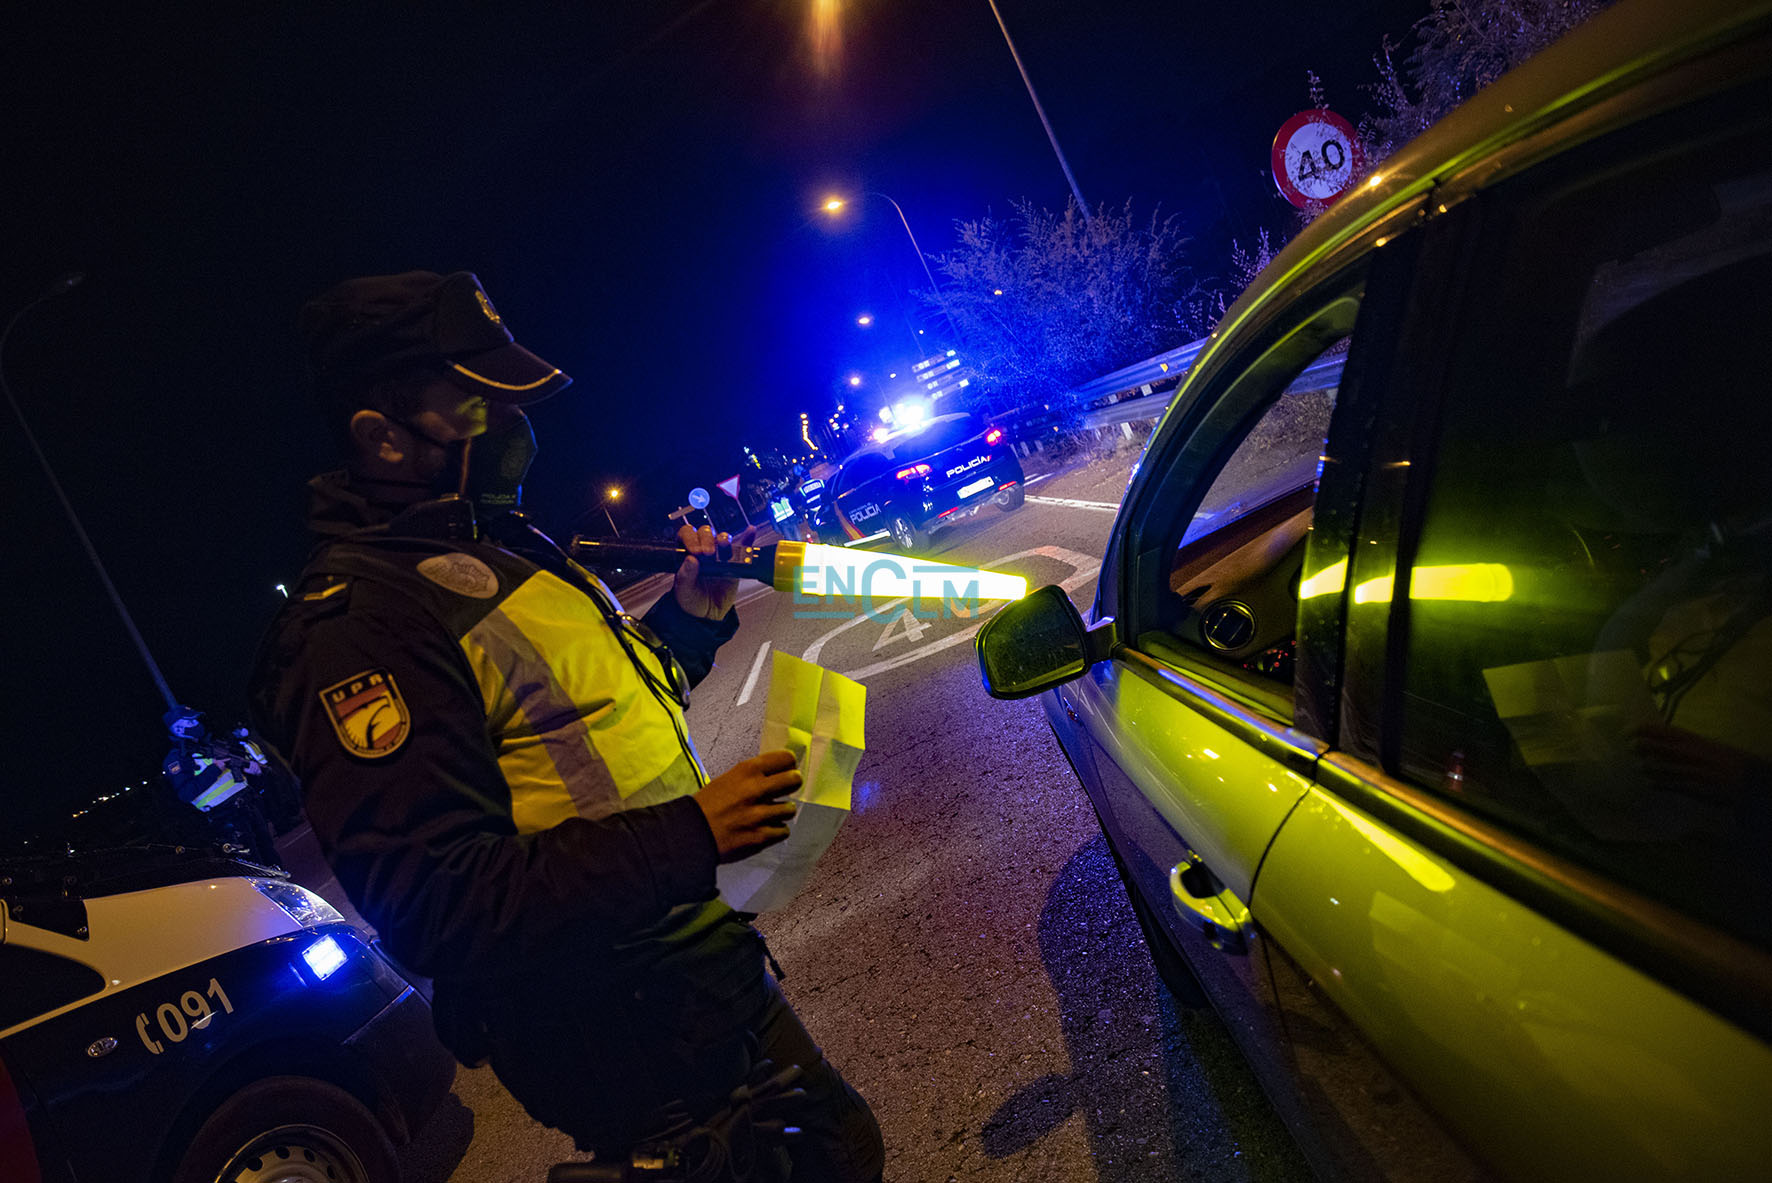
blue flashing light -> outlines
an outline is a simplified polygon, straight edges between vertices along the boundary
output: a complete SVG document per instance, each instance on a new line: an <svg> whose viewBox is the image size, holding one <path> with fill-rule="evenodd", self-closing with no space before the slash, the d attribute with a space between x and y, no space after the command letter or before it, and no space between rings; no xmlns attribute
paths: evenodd
<svg viewBox="0 0 1772 1183"><path fill-rule="evenodd" d="M345 963L347 959L345 952L332 936L324 936L309 945L303 950L302 957L317 979L324 981Z"/></svg>

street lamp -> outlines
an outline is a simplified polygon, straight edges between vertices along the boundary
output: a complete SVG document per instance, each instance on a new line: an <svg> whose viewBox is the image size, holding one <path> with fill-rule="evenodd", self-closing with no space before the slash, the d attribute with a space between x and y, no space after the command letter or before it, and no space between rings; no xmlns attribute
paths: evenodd
<svg viewBox="0 0 1772 1183"><path fill-rule="evenodd" d="M599 504L603 510L615 536L620 537L619 531L609 508L610 503L619 500L622 494L622 488L613 485L608 487L603 498Z"/></svg>
<svg viewBox="0 0 1772 1183"><path fill-rule="evenodd" d="M889 195L876 191L864 191L861 195L877 197L889 202L897 213L929 284L942 308L951 332L957 340L960 335L945 298L945 292L936 282L927 261L908 223L908 219L899 203ZM822 207L825 212L834 215L843 209L847 202L843 198L833 195L824 202Z"/></svg>

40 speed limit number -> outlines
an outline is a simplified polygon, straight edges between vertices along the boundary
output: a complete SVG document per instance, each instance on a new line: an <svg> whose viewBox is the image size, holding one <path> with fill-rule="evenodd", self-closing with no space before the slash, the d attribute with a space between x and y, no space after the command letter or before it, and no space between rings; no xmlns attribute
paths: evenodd
<svg viewBox="0 0 1772 1183"><path fill-rule="evenodd" d="M1297 113L1282 125L1272 146L1272 166L1276 184L1291 203L1301 208L1328 203L1350 187L1364 168L1363 152L1351 123L1332 111L1316 109Z"/></svg>
<svg viewBox="0 0 1772 1183"><path fill-rule="evenodd" d="M217 979L212 977L204 992L185 990L176 1001L159 1004L152 1012L141 1012L136 1016L135 1027L141 1041L150 1053L157 1055L165 1051L164 1043L153 1035L155 1031L167 1041L177 1044L187 1038L191 1031L204 1029L217 1013L231 1014L234 1009L226 992Z"/></svg>

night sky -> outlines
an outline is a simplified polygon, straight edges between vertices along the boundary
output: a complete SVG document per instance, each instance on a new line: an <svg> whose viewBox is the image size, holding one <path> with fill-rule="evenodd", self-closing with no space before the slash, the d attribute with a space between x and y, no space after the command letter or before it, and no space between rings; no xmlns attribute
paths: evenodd
<svg viewBox="0 0 1772 1183"><path fill-rule="evenodd" d="M85 271L86 282L19 321L4 355L12 388L177 696L223 723L240 717L250 652L304 556L302 481L336 462L309 405L294 318L302 302L345 276L419 268L476 271L519 340L577 378L569 392L533 413L543 449L527 489L531 508L557 534L602 523L596 492L613 481L632 490L616 514L627 530L657 522L688 490L732 475L740 445L786 446L802 412L829 413L853 371L874 380L908 363L921 309L922 270L889 204L863 197L835 220L818 211L826 195L877 190L898 199L926 252L949 248L955 220L1005 213L1020 196L1057 208L1069 193L985 0L842 0L842 56L822 71L807 31L813 0L398 4L263 1L196 15L185 6L10 5L0 25L5 246L0 315L8 317L65 271ZM1331 106L1357 119L1382 36L1402 37L1426 0L1221 4L998 0L1087 201L1181 214L1202 281L1223 274L1229 239L1292 224L1268 172L1268 146L1281 121L1307 104L1306 69L1322 75ZM0 655L5 667L6 823L66 815L68 803L158 773L162 706L9 414L0 417L0 480L8 516Z"/></svg>

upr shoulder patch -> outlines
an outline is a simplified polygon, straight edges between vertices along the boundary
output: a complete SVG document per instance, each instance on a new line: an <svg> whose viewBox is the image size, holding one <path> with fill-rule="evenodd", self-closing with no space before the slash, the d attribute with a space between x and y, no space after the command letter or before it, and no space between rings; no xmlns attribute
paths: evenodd
<svg viewBox="0 0 1772 1183"><path fill-rule="evenodd" d="M431 581L455 593L477 599L491 599L499 593L499 582L496 574L487 564L469 554L455 552L429 557L417 564L418 572Z"/></svg>
<svg viewBox="0 0 1772 1183"><path fill-rule="evenodd" d="M391 673L371 668L320 691L321 702L342 746L353 755L371 759L386 757L401 748L410 731L410 715Z"/></svg>

